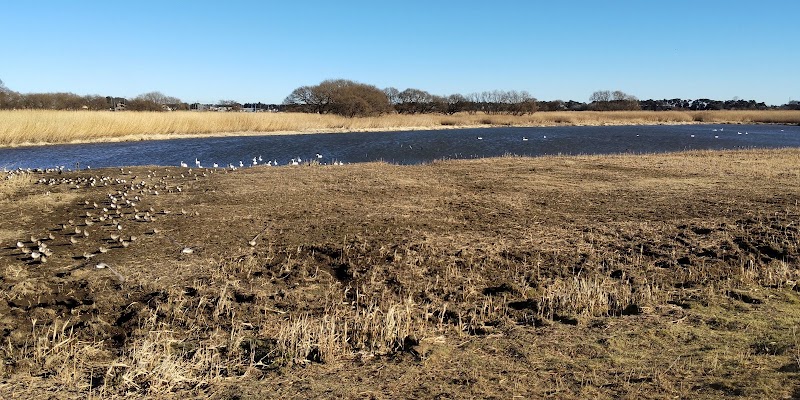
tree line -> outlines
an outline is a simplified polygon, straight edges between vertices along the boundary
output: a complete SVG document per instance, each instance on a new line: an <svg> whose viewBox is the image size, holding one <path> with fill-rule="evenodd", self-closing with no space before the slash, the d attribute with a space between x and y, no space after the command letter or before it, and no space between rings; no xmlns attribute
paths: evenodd
<svg viewBox="0 0 800 400"><path fill-rule="evenodd" d="M246 103L242 104L234 100L220 100L215 108L236 111L246 109L260 111L287 111L342 115L348 117L383 115L392 113L405 114L436 114L475 113L521 115L529 114L539 111L588 111L648 110L653 111L678 110L755 110L778 109L800 110L800 103L793 101L777 107L753 100L734 99L725 101L708 99L683 99L641 100L620 90L599 90L592 93L588 102L554 100L550 101L539 101L527 91L499 90L441 96L420 89L408 88L401 91L393 87L380 89L376 86L343 79L331 79L315 85L301 86L291 92L281 104ZM82 96L72 93L36 93L22 94L9 89L0 81L0 109L100 110L159 111L193 110L208 109L197 104L188 104L175 97L165 95L157 91L145 93L130 99L109 96L91 95Z"/></svg>

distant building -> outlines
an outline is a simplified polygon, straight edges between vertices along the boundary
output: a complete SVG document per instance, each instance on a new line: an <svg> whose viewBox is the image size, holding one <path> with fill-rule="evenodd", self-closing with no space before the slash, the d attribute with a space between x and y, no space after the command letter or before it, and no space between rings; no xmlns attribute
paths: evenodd
<svg viewBox="0 0 800 400"><path fill-rule="evenodd" d="M190 110L193 111L208 111L210 110L212 106L208 104L194 103L190 105Z"/></svg>
<svg viewBox="0 0 800 400"><path fill-rule="evenodd" d="M109 110L114 111L122 111L126 110L126 99L124 98L115 97L111 96L107 96L106 98Z"/></svg>

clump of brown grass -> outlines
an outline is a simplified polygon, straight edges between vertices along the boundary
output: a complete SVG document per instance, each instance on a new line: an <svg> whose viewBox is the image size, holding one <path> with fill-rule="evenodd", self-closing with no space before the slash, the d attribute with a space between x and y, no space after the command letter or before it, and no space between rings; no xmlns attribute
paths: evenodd
<svg viewBox="0 0 800 400"><path fill-rule="evenodd" d="M614 281L604 278L592 278L575 277L571 279L557 280L545 288L540 299L539 314L552 320L555 316L574 315L601 316L618 315L625 313L638 313L640 308L663 302L665 296L657 286L646 284L635 287L626 281Z"/></svg>

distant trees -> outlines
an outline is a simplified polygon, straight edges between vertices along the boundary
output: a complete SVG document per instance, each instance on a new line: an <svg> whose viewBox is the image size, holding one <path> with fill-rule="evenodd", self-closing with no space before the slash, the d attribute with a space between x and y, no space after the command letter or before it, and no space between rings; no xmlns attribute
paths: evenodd
<svg viewBox="0 0 800 400"><path fill-rule="evenodd" d="M188 110L189 106L176 97L168 96L158 91L154 91L138 95L125 103L127 110L136 111L163 111L184 110Z"/></svg>
<svg viewBox="0 0 800 400"><path fill-rule="evenodd" d="M234 100L219 100L219 106L231 111L238 111L242 110L242 104Z"/></svg>
<svg viewBox="0 0 800 400"><path fill-rule="evenodd" d="M314 86L303 86L296 89L283 101L289 110L323 114L330 113L349 117L381 115L392 111L392 105L386 93L374 86L342 79L328 80Z"/></svg>
<svg viewBox="0 0 800 400"><path fill-rule="evenodd" d="M722 101L703 98L694 100L673 98L675 99L669 99L655 100L651 99L638 101L642 110L658 111L671 110L688 110L695 111L718 110L766 110L772 108L763 102L757 102L754 100L747 100L737 99ZM787 104L780 108L787 108Z"/></svg>
<svg viewBox="0 0 800 400"><path fill-rule="evenodd" d="M599 91L595 91L590 97L590 102L589 109L600 111L640 110L639 100L634 96L619 90L613 91L601 90Z"/></svg>
<svg viewBox="0 0 800 400"><path fill-rule="evenodd" d="M800 110L800 102L793 100L780 106L772 106L753 100L745 100L735 97L731 100L695 99L683 99L641 100L620 90L599 90L592 93L588 103L571 100L539 101L526 91L496 90L444 96L435 95L421 89L409 88L402 90L392 87L379 89L375 86L342 79L330 79L316 85L299 87L290 93L280 105L256 103L242 104L234 100L220 100L216 106L195 104L191 107L176 97L168 96L158 91L147 92L130 99L109 96L89 95L82 96L72 93L19 93L10 89L0 79L0 109L102 110L163 111L184 110L259 111L294 111L325 114L329 113L350 117L379 115L389 113L412 114L435 114L476 113L520 115L530 114L538 111L633 110L648 110L652 111L675 110L703 111L708 110L764 110L771 109Z"/></svg>
<svg viewBox="0 0 800 400"><path fill-rule="evenodd" d="M442 113L447 113L447 102L445 98L433 95L424 90L408 88L397 94L398 102L394 104L395 111L402 114Z"/></svg>

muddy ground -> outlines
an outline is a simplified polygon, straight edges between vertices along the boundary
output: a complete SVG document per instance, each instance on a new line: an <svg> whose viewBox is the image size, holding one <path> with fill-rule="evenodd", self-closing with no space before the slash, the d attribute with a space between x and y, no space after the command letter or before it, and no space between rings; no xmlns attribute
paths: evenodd
<svg viewBox="0 0 800 400"><path fill-rule="evenodd" d="M0 185L0 398L52 398L121 397L255 399L260 398L667 398L800 398L800 289L797 285L800 183L799 149L619 156L516 158L440 162L418 166L398 166L379 163L341 166L259 167L233 171L168 167L148 167L6 175Z"/></svg>

